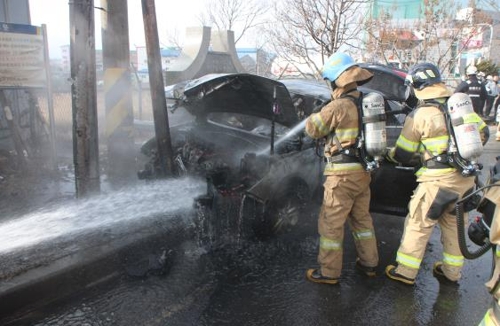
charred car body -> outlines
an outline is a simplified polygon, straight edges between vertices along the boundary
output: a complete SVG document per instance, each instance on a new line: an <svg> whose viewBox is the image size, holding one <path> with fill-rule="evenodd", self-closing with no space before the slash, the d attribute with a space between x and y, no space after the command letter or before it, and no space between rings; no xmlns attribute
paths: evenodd
<svg viewBox="0 0 500 326"><path fill-rule="evenodd" d="M207 195L197 199L197 204L202 216L198 222L209 241L220 240L233 228L237 234L249 232L259 235L267 235L289 229L299 223L302 209L314 198L321 202L324 165L321 142L314 141L304 134L305 119L314 111L318 110L330 101L330 88L321 81L292 79L276 80L250 74L214 74L168 88L166 92L172 116L185 110L183 121L171 127L171 137L175 155L174 160L177 173L207 178ZM380 65L362 65L374 73L375 77L360 89L364 92L376 92L382 94L385 100L387 145L393 146L400 132L406 115L416 103L415 97L406 95L404 84L404 74ZM400 215L406 215L408 201L416 184L413 166L399 166L384 163L372 174L372 211ZM139 177L145 179L155 178L159 162L156 156L156 140L152 138L142 146L141 152L151 158L144 170L139 172Z"/></svg>

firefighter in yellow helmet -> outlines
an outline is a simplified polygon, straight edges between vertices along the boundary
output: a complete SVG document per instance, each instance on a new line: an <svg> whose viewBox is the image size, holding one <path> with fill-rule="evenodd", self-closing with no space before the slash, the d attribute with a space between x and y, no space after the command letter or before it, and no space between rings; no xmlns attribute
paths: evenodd
<svg viewBox="0 0 500 326"><path fill-rule="evenodd" d="M385 272L390 279L410 285L414 284L423 258L428 241L435 225L439 224L441 231L441 239L443 246L443 259L434 264L433 273L440 281L456 283L460 279L464 258L460 250L457 235L457 218L451 213L455 202L474 186L474 178L465 176L448 162L446 154L448 147L449 135L442 106L452 94L442 81L438 67L429 63L419 63L410 68L406 81L420 101L418 107L406 119L401 133L396 142L396 147L389 152L389 159L404 163L411 162L415 155L419 155L423 165L416 173L418 185L409 204L409 212L405 220L404 231L396 257L396 263L387 266ZM488 136L486 123L475 113L471 112L465 119L478 125L483 143L487 141ZM463 214L466 222L468 214Z"/></svg>
<svg viewBox="0 0 500 326"><path fill-rule="evenodd" d="M332 101L324 107L317 113L310 115L306 122L306 133L311 137L317 139L326 138L324 153L326 163L324 173L326 177L324 183L324 196L318 222L318 230L320 237L318 260L320 268L307 270L306 275L307 279L315 283L338 284L341 274L343 255L344 225L347 220L349 224L356 244L358 258L355 265L367 276L375 276L375 269L379 260L376 239L371 216L369 212L371 175L364 168L360 161L355 144L359 132L357 100L360 96L357 86L368 81L373 77L372 73L357 66L351 57L343 53L335 53L326 62L322 71L323 78L331 83L332 93Z"/></svg>

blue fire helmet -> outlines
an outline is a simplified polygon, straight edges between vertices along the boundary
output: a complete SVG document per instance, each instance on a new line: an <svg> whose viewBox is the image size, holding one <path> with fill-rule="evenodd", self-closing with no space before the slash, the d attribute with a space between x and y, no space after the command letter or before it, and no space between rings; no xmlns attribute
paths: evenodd
<svg viewBox="0 0 500 326"><path fill-rule="evenodd" d="M348 55L344 53L335 53L329 57L325 63L322 69L322 75L323 79L327 79L331 82L333 82L346 70L356 64L352 58Z"/></svg>

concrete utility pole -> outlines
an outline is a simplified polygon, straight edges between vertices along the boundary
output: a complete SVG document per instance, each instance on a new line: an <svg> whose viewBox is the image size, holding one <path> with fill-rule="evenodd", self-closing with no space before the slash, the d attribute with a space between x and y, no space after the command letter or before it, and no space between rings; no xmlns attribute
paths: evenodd
<svg viewBox="0 0 500 326"><path fill-rule="evenodd" d="M148 67L151 97L153 108L153 114L158 151L161 168L159 172L165 176L173 176L173 159L168 117L166 105L166 100L164 90L164 84L162 71L160 51L154 0L141 0L144 24L146 43L146 47L148 58Z"/></svg>
<svg viewBox="0 0 500 326"><path fill-rule="evenodd" d="M71 0L69 4L70 14L70 48L72 91L73 141L76 195L79 198L100 192L99 157L97 111L96 86L95 46L94 31L94 0Z"/></svg>
<svg viewBox="0 0 500 326"><path fill-rule="evenodd" d="M128 15L127 1L119 0L101 0L102 11L101 15L104 76L104 82L106 117L106 132L109 169L107 169L109 177L135 178L135 160L133 133L133 120L132 89L130 77L130 61Z"/></svg>

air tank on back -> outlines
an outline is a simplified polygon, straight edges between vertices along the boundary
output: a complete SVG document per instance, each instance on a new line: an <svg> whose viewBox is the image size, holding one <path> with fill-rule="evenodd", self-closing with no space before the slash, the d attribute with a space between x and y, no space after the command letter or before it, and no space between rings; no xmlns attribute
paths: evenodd
<svg viewBox="0 0 500 326"><path fill-rule="evenodd" d="M472 161L476 161L482 153L483 147L478 124L475 122L470 120L470 117L474 112L471 99L466 93L454 93L448 100L447 104L455 139L458 152L462 158Z"/></svg>
<svg viewBox="0 0 500 326"><path fill-rule="evenodd" d="M387 144L385 116L385 102L382 95L371 91L370 93L364 94L362 102L363 119L365 142L365 147L368 154L376 159L376 160L385 155L387 148Z"/></svg>

